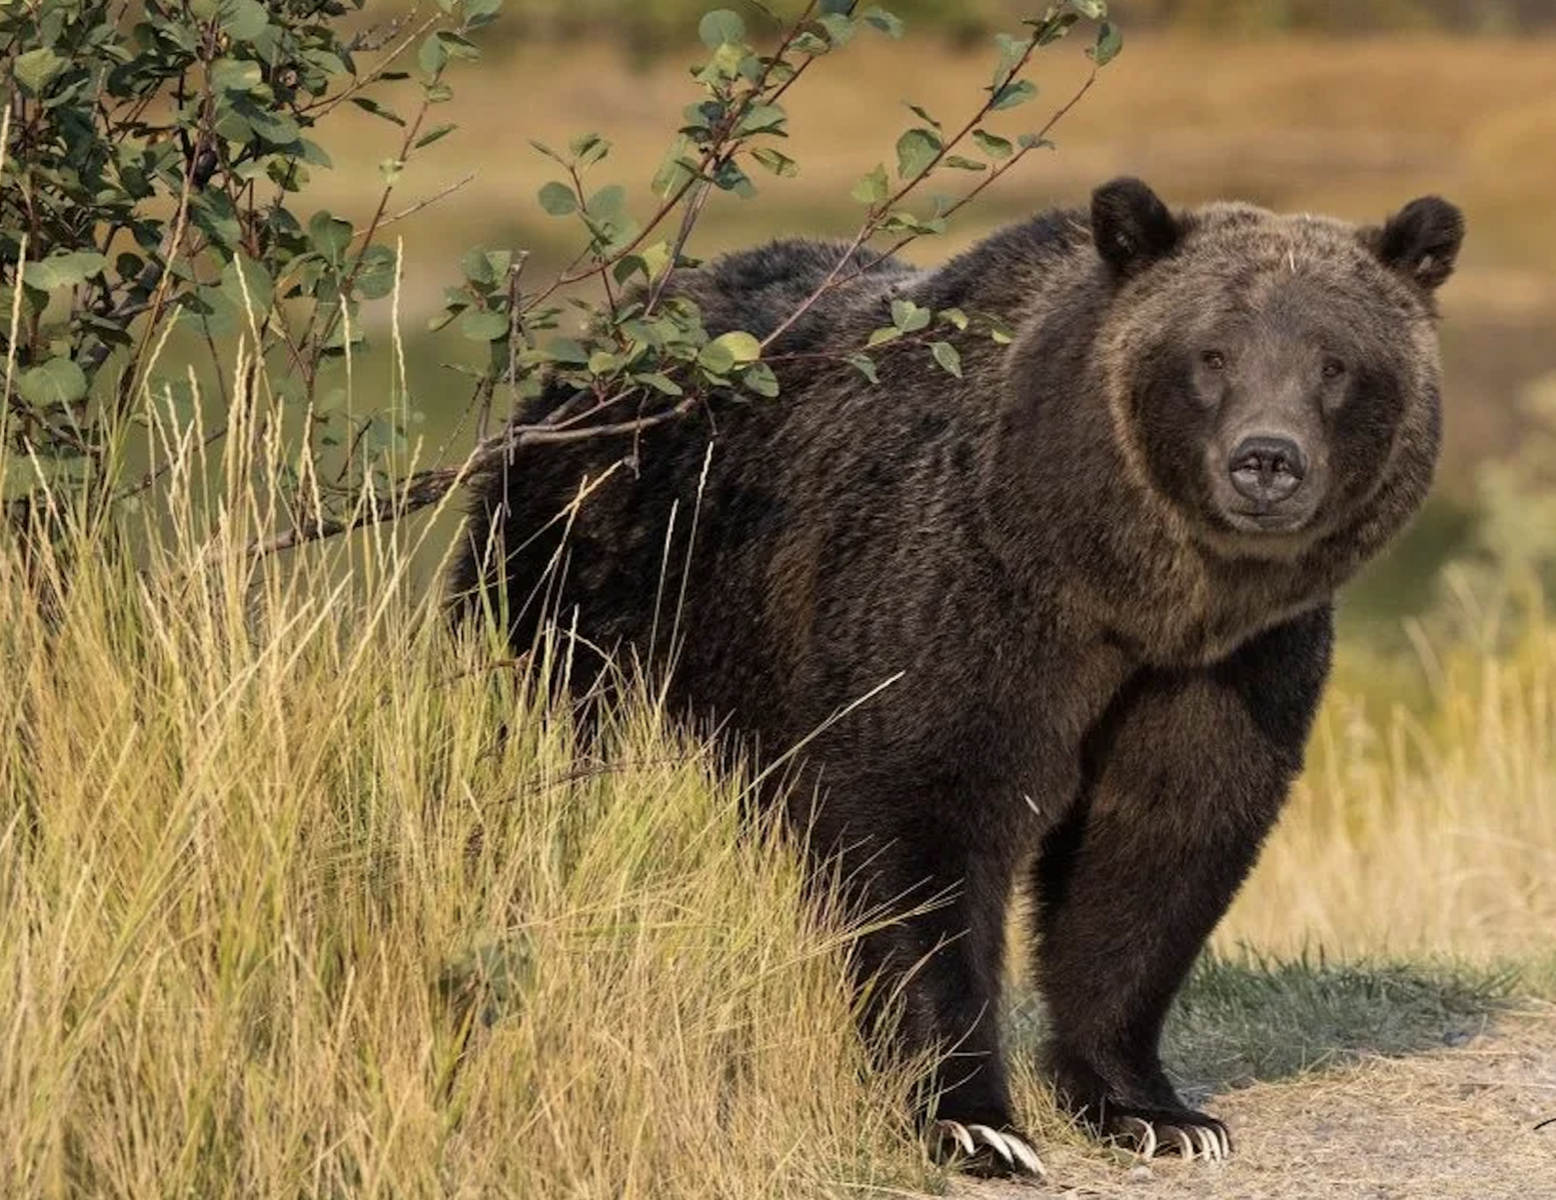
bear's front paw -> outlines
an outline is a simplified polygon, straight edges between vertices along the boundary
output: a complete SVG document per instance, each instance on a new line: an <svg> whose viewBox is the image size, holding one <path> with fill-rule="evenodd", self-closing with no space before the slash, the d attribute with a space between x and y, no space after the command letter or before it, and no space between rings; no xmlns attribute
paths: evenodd
<svg viewBox="0 0 1556 1200"><path fill-rule="evenodd" d="M988 1125L941 1119L933 1122L928 1132L930 1153L935 1162L950 1165L965 1173L984 1176L1028 1176L1041 1179L1046 1177L1046 1169L1036 1153L1024 1137L1008 1129L997 1130Z"/></svg>
<svg viewBox="0 0 1556 1200"><path fill-rule="evenodd" d="M1103 1137L1132 1149L1145 1159L1176 1152L1187 1161L1198 1157L1210 1162L1220 1162L1231 1154L1229 1131L1221 1121L1206 1114L1187 1109L1118 1108L1109 1109L1101 1131Z"/></svg>

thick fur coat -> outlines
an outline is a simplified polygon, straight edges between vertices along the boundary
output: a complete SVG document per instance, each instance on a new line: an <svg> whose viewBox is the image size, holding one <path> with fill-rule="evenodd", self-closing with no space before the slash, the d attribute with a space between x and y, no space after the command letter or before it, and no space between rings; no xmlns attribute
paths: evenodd
<svg viewBox="0 0 1556 1200"><path fill-rule="evenodd" d="M820 870L841 870L860 908L904 909L941 895L950 901L865 937L854 967L876 996L901 987L897 1048L950 1050L917 1102L942 1136L994 1169L1033 1169L1011 1112L997 1019L1006 906L1018 888L1034 896L1034 971L1053 1018L1048 1062L1060 1100L1100 1132L1149 1146L1222 1154L1226 1130L1180 1102L1157 1060L1161 1024L1190 964L1248 872L1296 773L1330 662L1333 592L1402 527L1426 494L1437 455L1441 410L1433 292L1450 275L1464 227L1457 209L1436 197L1414 201L1381 228L1222 203L1172 214L1143 183L1125 178L1098 189L1089 210L1054 211L1006 229L935 271L865 256L768 350L783 389L778 400L724 399L638 439L528 448L480 480L453 588L467 610L500 590L514 647L526 650L549 619L595 652L628 654L667 676L677 709L737 732L769 764L799 744L783 794ZM787 240L683 273L672 291L699 303L709 331L771 332L836 266L841 247ZM878 385L841 360L889 320L894 299L999 316L1017 333L1012 345L942 327L961 352L962 380L937 370L924 346L898 343L878 351ZM630 450L632 460L572 504Z"/></svg>

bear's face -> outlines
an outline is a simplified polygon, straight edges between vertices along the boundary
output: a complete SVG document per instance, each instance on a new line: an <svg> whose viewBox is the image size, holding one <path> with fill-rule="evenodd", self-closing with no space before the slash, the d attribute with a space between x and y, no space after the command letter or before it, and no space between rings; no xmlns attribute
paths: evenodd
<svg viewBox="0 0 1556 1200"><path fill-rule="evenodd" d="M1459 210L1437 198L1414 201L1381 229L1367 229L1320 217L1283 217L1246 205L1214 205L1174 217L1143 184L1127 179L1100 188L1093 202L1093 238L1116 288L1099 344L1116 425L1132 468L1208 542L1229 554L1284 558L1357 519L1373 496L1402 471L1425 482L1435 461L1439 418L1432 292L1451 272L1464 230Z"/></svg>

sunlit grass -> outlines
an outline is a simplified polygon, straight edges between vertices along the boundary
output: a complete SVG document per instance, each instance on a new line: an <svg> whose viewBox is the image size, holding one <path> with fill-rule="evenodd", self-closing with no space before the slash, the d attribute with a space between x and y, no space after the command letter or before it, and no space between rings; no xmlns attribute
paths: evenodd
<svg viewBox="0 0 1556 1200"><path fill-rule="evenodd" d="M812 1196L842 1182L924 1183L928 1169L903 1135L891 1085L866 1076L838 966L842 936L803 905L796 856L767 833L738 830L739 779L714 780L696 744L667 737L646 699L607 723L604 762L584 756L515 663L447 636L433 600L410 595L393 533L251 566L233 551L250 523L225 507L206 522L172 479L175 528L130 566L83 536L68 561L0 553L0 724L0 1130L0 1174L6 1195L376 1196Z"/></svg>

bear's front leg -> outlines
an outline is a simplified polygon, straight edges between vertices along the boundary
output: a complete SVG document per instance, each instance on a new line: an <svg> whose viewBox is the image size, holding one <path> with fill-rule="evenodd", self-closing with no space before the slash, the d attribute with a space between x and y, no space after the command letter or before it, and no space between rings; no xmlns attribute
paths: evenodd
<svg viewBox="0 0 1556 1200"><path fill-rule="evenodd" d="M929 1068L916 1085L911 1107L934 1156L971 1173L1043 1176L1043 1164L1013 1121L998 1022L1005 916L1018 855L986 841L958 817L967 801L950 791L927 802L920 784L910 813L900 803L873 798L871 789L834 789L812 831L813 845L832 845L820 877L841 879L850 911L865 925L850 960L863 1000L860 1009L866 1040L892 1064Z"/></svg>
<svg viewBox="0 0 1556 1200"><path fill-rule="evenodd" d="M1166 1013L1191 965L1248 873L1298 771L1331 657L1332 615L1328 607L1263 633L1211 668L1150 671L1134 678L1087 741L1085 790L1074 812L1046 838L1034 867L1037 974L1053 1022L1048 1059L1059 1101L1103 1136L1125 1141L1146 1155L1169 1151L1215 1159L1226 1155L1231 1145L1222 1122L1184 1105L1161 1068L1158 1045Z"/></svg>

